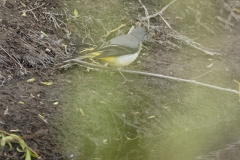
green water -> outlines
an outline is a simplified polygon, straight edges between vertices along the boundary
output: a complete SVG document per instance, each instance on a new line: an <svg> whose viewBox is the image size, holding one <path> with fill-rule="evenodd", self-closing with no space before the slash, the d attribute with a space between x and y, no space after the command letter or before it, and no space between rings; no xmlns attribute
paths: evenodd
<svg viewBox="0 0 240 160"><path fill-rule="evenodd" d="M212 92L206 89L199 89L197 93L191 92L192 95L185 93L189 102L179 102L173 98L167 100L175 103L169 104L165 110L164 104L154 104L153 101L156 97L151 97L151 92L147 93L131 92L132 88L127 85L117 85L122 81L101 78L106 75L98 73L89 73L88 76L74 76L79 83L69 86L68 97L68 103L65 107L63 120L64 124L62 133L65 137L66 146L67 150L66 154L69 155L73 154L80 159L167 159L171 160L178 159L192 159L198 155L207 154L205 153L223 148L227 144L238 140L240 131L238 127L239 123L237 116L239 109L235 108L240 104L236 98L230 98L232 94L226 94L222 99L223 94L217 94L216 90ZM68 74L75 73L80 73L80 71L73 70ZM80 83L87 79L87 83ZM158 101L165 101L159 97ZM155 116L155 118L149 119L150 116ZM168 94L172 96L173 92ZM97 85L93 84L98 81ZM206 91L211 92L206 94ZM163 94L160 91L159 95ZM199 96L205 94L204 96Z"/></svg>
<svg viewBox="0 0 240 160"><path fill-rule="evenodd" d="M140 159L149 160L190 160L200 155L223 148L225 145L239 140L239 106L238 95L179 82L134 75L126 75L133 79L133 83L122 84L123 78L117 73L106 71L93 71L87 72L85 68L75 67L63 73L67 80L65 97L66 101L62 108L64 118L61 121L61 139L64 143L63 152L70 159L75 159L128 160ZM87 0L65 2L69 12L77 8L80 18L76 20L70 18L69 23L73 30L79 34L80 44L85 36L83 48L88 43L92 43L91 38L98 42L102 42L104 38L98 36L106 34L106 30L114 29L124 23L132 23L137 15L136 3L140 7L138 1L85 1ZM220 47L225 43L230 43L232 39L226 39L224 34L217 36L213 34L219 34L220 28L216 26L209 15L218 15L219 6L208 0L198 2L190 0L182 2L178 2L168 9L164 15L171 18L174 29L181 31L192 38L197 37L198 42L209 47L217 48L217 52L226 52L227 48ZM232 68L228 61L208 56L201 52L191 48L182 46L181 51L165 51L166 56L160 57L173 63L165 68L161 68L148 64L154 70L148 69L152 72L164 71L168 73L171 67L173 72L183 78L190 78L228 88L238 87L232 81L233 77L226 72L226 67ZM159 10L171 1L148 1L147 6ZM197 12L191 8L201 11L201 23L196 23ZM205 67L214 62L214 67L207 76L202 75L210 71ZM140 70L145 67L134 64L133 69ZM204 24L212 31L207 31L205 27L198 27ZM91 32L91 37L85 38L87 32ZM151 55L154 51L150 50L145 52ZM120 33L128 29L123 29Z"/></svg>

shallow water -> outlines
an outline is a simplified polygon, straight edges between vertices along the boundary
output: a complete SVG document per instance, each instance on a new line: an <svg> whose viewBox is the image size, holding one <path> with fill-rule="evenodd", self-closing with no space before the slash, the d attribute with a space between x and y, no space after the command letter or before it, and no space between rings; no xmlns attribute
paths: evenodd
<svg viewBox="0 0 240 160"><path fill-rule="evenodd" d="M76 67L66 72L66 79L70 81L66 86L66 103L63 109L62 134L64 145L64 153L71 159L119 159L180 160L209 159L218 160L218 151L225 149L227 145L239 141L240 137L239 120L239 106L238 95L179 82L133 75L129 75L135 82L121 85L122 80L118 73L99 71L86 72L84 68ZM149 55L140 65L132 65L138 70L144 68L152 72L169 73L182 78L193 79L227 88L232 88L236 89L233 81L234 75L231 71L238 67L229 57L235 53L231 46L234 41L239 38L233 34L227 38L229 32L220 28L210 15L217 15L219 8L207 0L199 2L190 0L183 3L176 3L166 11L165 16L169 15L172 19L176 18L173 25L176 29L191 37L197 37L198 42L221 53L221 57L208 56L201 52L183 45L180 51L165 51L163 55L156 52L154 56L151 51L143 51ZM127 18L135 17L132 11L135 2L111 1L82 1L67 3L70 10L78 9L80 20L75 22L80 26L79 34L83 35L82 29L83 25L91 25L93 39L99 40L96 35L104 34L104 27L111 29L120 25L115 20L127 21ZM170 2L149 1L148 7L155 7L159 10ZM160 59L159 62L164 62L157 66L153 64L156 57ZM122 6L124 10L112 7L117 5ZM200 19L202 23L196 23L196 15ZM105 13L112 13L107 18ZM100 11L104 7L104 14ZM104 21L105 26L100 28ZM150 63L145 62L150 58ZM114 17L113 21L108 20ZM183 20L177 22L179 18ZM71 20L73 25L75 20ZM212 63L214 67L209 67ZM201 12L200 16L197 11ZM153 48L156 50L161 48Z"/></svg>
<svg viewBox="0 0 240 160"><path fill-rule="evenodd" d="M239 149L240 141L239 141L229 144L226 145L226 148L223 148L219 150L215 151L213 151L205 155L198 156L194 159L199 160L213 160L228 159L235 160L239 159Z"/></svg>

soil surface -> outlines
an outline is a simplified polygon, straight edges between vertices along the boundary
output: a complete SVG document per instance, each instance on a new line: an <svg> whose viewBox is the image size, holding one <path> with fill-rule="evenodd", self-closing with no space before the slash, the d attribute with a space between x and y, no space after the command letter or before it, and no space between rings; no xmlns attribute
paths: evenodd
<svg viewBox="0 0 240 160"><path fill-rule="evenodd" d="M21 136L26 142L42 159L61 159L61 152L55 140L56 135L51 132L55 122L54 117L59 110L55 102L59 102L59 90L55 82L50 86L44 85L39 82L51 82L55 81L53 66L57 57L65 55L65 48L60 44L64 41L61 37L61 29L54 27L53 21L60 17L57 9L59 5L57 1L40 0L34 1L16 1L8 0L2 3L0 9L0 15L1 19L0 26L1 26L0 33L0 85L0 129L9 133ZM13 143L13 149L11 150L8 145L1 149L0 154L0 159L11 160L18 160L24 154L16 151L16 147L20 146Z"/></svg>
<svg viewBox="0 0 240 160"><path fill-rule="evenodd" d="M141 4L136 2L125 2L120 5L124 10L116 10L116 2L102 1L98 5L91 1L84 1L78 10L80 18L76 20L67 14L60 14L63 2L43 0L26 0L18 1L8 0L1 3L0 12L0 102L0 130L13 134L19 135L42 159L51 160L69 159L75 156L80 159L96 158L109 159L169 159L186 159L181 153L181 149L161 155L154 154L154 150L161 147L153 141L158 137L169 137L177 132L187 134L210 128L219 127L224 122L224 126L238 120L239 108L238 95L175 81L171 81L144 76L127 74L126 76L134 82L122 84L123 80L117 72L103 71L97 71L84 67L75 66L65 71L56 70L56 64L61 59L72 56L76 48L80 50L91 42L96 45L91 39L101 41L102 37L98 39L99 35L104 35L105 27L101 24L108 24L108 30L116 28L122 23L135 22L134 17L143 16L145 12ZM156 25L160 22L164 24L162 18L154 18L151 22L153 29L159 27L160 32L150 32L141 54L136 61L125 69L137 70L196 80L205 83L237 90L238 86L232 79L240 81L240 51L240 26L238 21L232 19L231 32L228 25L220 23L209 23L214 20L208 17L202 21L209 24L209 29L200 22L193 27L186 25L189 21L196 23L197 12L176 9L182 4L177 3L168 15L177 22L171 22L172 26L193 38L197 36L199 41L221 55L208 55L202 52L181 44L169 34L163 32L168 26L162 28ZM24 154L17 151L18 144L13 142L13 150L7 145L0 149L0 159L12 160L19 159ZM155 1L147 1L146 5L151 13L155 13L155 6L161 8L170 2L163 4ZM111 9L107 10L115 21L97 21L103 19L106 13L99 13L102 7L109 5ZM202 13L216 14L215 10L208 10L214 4L206 2L201 4ZM237 158L239 154L229 154L228 150L223 150L220 160ZM202 152L204 154L209 151L222 149L213 145ZM233 142L235 138L222 139L223 144ZM228 17L230 11L223 8L222 16ZM74 6L71 12L72 15L75 4L66 2L66 5ZM116 19L118 14L127 15ZM127 33L126 29L117 34ZM92 32L89 38L88 27ZM101 27L101 32L95 29ZM191 2L190 8L195 5ZM240 150L234 147L235 152ZM229 133L224 132L224 137ZM184 17L191 15L189 19ZM84 29L77 31L79 27ZM162 39L156 39L161 35ZM174 47L174 42L178 47ZM73 45L73 43L82 45Z"/></svg>

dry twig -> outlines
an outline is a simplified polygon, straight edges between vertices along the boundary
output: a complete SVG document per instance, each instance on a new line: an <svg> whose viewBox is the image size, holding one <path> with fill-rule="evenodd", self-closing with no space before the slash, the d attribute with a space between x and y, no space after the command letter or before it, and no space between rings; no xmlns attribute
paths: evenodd
<svg viewBox="0 0 240 160"><path fill-rule="evenodd" d="M142 18L141 21L148 20L151 18L153 18L159 15L165 23L169 28L170 30L171 28L172 33L170 33L171 37L175 38L176 39L184 42L190 46L196 49L200 50L205 53L211 55L219 55L219 53L210 51L210 50L206 48L200 44L194 41L186 36L183 35L179 33L173 29L172 28L168 22L163 18L162 14L169 6L173 4L176 0L173 0L172 2L167 5L160 11L152 15L148 16Z"/></svg>
<svg viewBox="0 0 240 160"><path fill-rule="evenodd" d="M147 8L146 9L145 5L142 5L144 4L140 1L142 0L139 0L140 4L141 4L145 11L145 16L148 17L149 17L149 14ZM149 31L150 22L150 18L147 18L148 25L147 29L148 28Z"/></svg>
<svg viewBox="0 0 240 160"><path fill-rule="evenodd" d="M1 46L0 47L12 60L13 60L19 65L21 69L25 69L17 59L16 59L12 56Z"/></svg>
<svg viewBox="0 0 240 160"><path fill-rule="evenodd" d="M163 8L162 9L162 10L152 15L145 17L142 18L141 21L144 21L148 19L153 18L159 15L160 14L161 14L171 5L177 1L175 0L174 0L171 2Z"/></svg>
<svg viewBox="0 0 240 160"><path fill-rule="evenodd" d="M20 12L25 13L31 11L32 11L43 6L44 5L46 4L44 2L43 4L34 8L27 10L20 11Z"/></svg>
<svg viewBox="0 0 240 160"><path fill-rule="evenodd" d="M183 79L181 78L173 77L160 74L156 74L147 72L134 71L130 70L124 70L120 69L122 70L117 70L115 71L120 71L126 73L136 74L150 76L155 77L168 79L177 81L190 83L211 88L223 91L232 92L230 93L240 94L240 92L238 91L227 88L224 88L212 85L199 82L198 82L194 80ZM86 65L91 67L100 68L109 68L106 66L102 66L94 64L89 63L81 60L79 59L72 59L62 62L64 63L75 62L77 63Z"/></svg>

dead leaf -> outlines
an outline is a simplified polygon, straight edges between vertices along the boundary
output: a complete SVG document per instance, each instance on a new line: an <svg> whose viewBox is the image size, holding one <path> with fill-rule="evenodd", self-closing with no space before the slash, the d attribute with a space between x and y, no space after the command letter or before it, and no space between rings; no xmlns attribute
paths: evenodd
<svg viewBox="0 0 240 160"><path fill-rule="evenodd" d="M103 139L103 143L107 144L107 139Z"/></svg>
<svg viewBox="0 0 240 160"><path fill-rule="evenodd" d="M24 105L24 102L20 101L18 103L22 105Z"/></svg>
<svg viewBox="0 0 240 160"><path fill-rule="evenodd" d="M23 12L21 16L26 17L26 12Z"/></svg>
<svg viewBox="0 0 240 160"><path fill-rule="evenodd" d="M102 101L100 101L100 103L104 104L108 104L106 102Z"/></svg>
<svg viewBox="0 0 240 160"><path fill-rule="evenodd" d="M79 109L82 115L85 116L83 110L81 108Z"/></svg>
<svg viewBox="0 0 240 160"><path fill-rule="evenodd" d="M30 92L30 97L32 98L36 97L31 93Z"/></svg>
<svg viewBox="0 0 240 160"><path fill-rule="evenodd" d="M74 16L75 18L79 17L77 9L74 9Z"/></svg>
<svg viewBox="0 0 240 160"><path fill-rule="evenodd" d="M29 83L33 83L35 80L35 78L30 78L32 79L28 79L27 82Z"/></svg>
<svg viewBox="0 0 240 160"><path fill-rule="evenodd" d="M49 86L53 84L53 82L40 82L41 84Z"/></svg>
<svg viewBox="0 0 240 160"><path fill-rule="evenodd" d="M155 116L149 116L148 119L155 118Z"/></svg>

